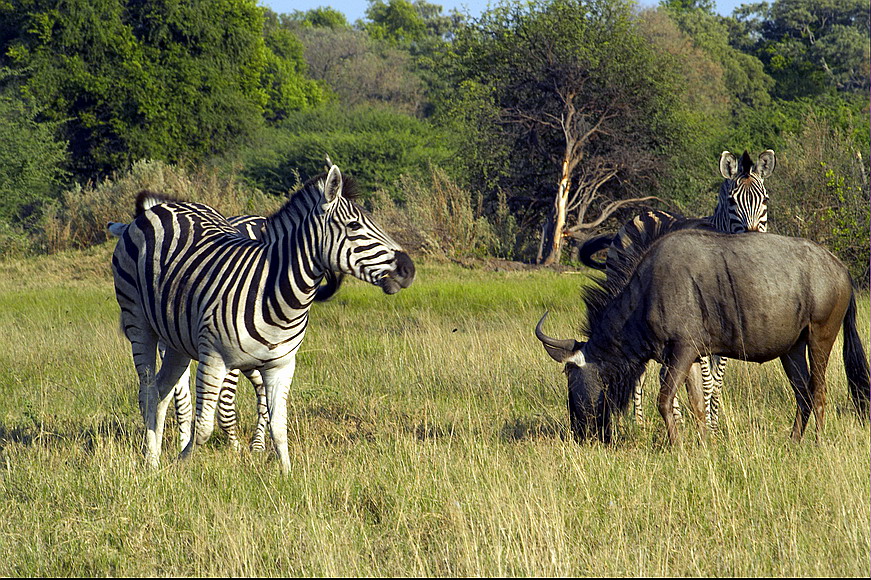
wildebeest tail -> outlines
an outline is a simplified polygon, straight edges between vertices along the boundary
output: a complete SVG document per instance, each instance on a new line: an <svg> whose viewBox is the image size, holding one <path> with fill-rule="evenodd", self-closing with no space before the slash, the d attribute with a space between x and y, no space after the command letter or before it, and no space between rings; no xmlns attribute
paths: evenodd
<svg viewBox="0 0 871 580"><path fill-rule="evenodd" d="M843 355L848 384L853 403L860 417L867 419L869 415L869 400L871 400L871 379L869 379L869 365L867 357L856 327L856 309L855 293L853 293L843 322Z"/></svg>
<svg viewBox="0 0 871 580"><path fill-rule="evenodd" d="M579 251L579 258L582 263L587 266L595 269L602 270L606 270L606 265L605 261L593 260L592 255L601 250L608 248L614 240L614 235L603 234L589 239L581 247Z"/></svg>

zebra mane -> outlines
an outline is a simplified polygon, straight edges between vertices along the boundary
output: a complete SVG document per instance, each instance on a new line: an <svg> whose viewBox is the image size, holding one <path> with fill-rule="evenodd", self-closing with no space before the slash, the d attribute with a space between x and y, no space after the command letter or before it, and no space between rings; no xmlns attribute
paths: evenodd
<svg viewBox="0 0 871 580"><path fill-rule="evenodd" d="M149 190L142 190L137 195L135 202L135 209L134 216L138 216L150 208L163 203L179 202L180 200L171 196L161 193L154 192Z"/></svg>
<svg viewBox="0 0 871 580"><path fill-rule="evenodd" d="M311 211L315 207L324 203L325 199L323 190L327 175L323 173L308 180L298 189L290 195L287 201L275 212L268 216L264 228L264 242L284 234L279 232L287 232L296 227ZM354 203L359 195L359 188L356 181L352 177L342 176L342 198Z"/></svg>
<svg viewBox="0 0 871 580"><path fill-rule="evenodd" d="M706 217L666 222L660 221L643 230L626 229L625 234L630 242L619 251L619 260L609 260L608 265L609 269L608 276L603 279L596 279L593 284L586 286L582 291L582 298L587 312L586 321L582 326L581 331L588 336L602 321L602 317L606 308L626 286L640 263L657 240L672 232L688 229L698 229L713 232L717 231Z"/></svg>
<svg viewBox="0 0 871 580"><path fill-rule="evenodd" d="M748 151L744 150L743 154L739 162L738 176L745 176L750 174L754 166L754 162Z"/></svg>

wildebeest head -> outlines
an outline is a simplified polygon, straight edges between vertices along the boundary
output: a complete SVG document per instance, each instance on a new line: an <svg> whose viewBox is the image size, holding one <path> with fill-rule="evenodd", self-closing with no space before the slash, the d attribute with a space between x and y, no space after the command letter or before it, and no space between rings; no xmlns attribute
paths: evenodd
<svg viewBox="0 0 871 580"><path fill-rule="evenodd" d="M572 339L557 339L546 336L541 327L548 313L545 313L536 326L535 333L549 355L556 361L565 364L564 369L568 382L568 409L572 433L578 441L585 441L595 437L604 442L609 442L611 437L610 420L610 411L603 381L597 361L589 359L584 350L586 344Z"/></svg>

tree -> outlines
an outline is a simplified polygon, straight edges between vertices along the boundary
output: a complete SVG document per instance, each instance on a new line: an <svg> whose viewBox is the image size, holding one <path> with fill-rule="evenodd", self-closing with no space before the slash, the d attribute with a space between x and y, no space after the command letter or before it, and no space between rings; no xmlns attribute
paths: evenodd
<svg viewBox="0 0 871 580"><path fill-rule="evenodd" d="M543 265L557 262L566 236L582 237L623 207L653 199L650 193L659 170L656 152L666 145L673 134L671 110L678 104L666 69L638 30L629 3L622 0L558 0L526 4L504 4L489 11L457 38L447 60L455 77L454 87L470 87L478 98L477 104L463 95L446 97L442 106L455 118L466 113L480 113L496 153L506 155L505 163L488 163L498 190L507 190L510 202L539 218L545 213L538 259ZM477 123L474 114L467 125Z"/></svg>
<svg viewBox="0 0 871 580"><path fill-rule="evenodd" d="M65 145L54 137L56 128L54 123L39 121L39 110L30 99L20 96L16 82L16 76L5 70L0 70L0 84L4 85L0 91L0 221L17 222L35 210L37 205L51 198L65 176L61 168L65 159Z"/></svg>
<svg viewBox="0 0 871 580"><path fill-rule="evenodd" d="M298 67L280 59L294 56L289 44L273 38L274 53L264 41L263 11L254 0L193 1L151 0L140 2L120 0L71 0L61 3L45 0L14 0L0 4L0 16L4 34L0 39L0 62L25 75L24 89L42 108L43 116L60 124L63 138L69 141L71 168L81 178L98 178L142 158L197 161L231 149L258 131L268 102L272 116L319 98L305 87Z"/></svg>
<svg viewBox="0 0 871 580"><path fill-rule="evenodd" d="M771 4L761 2L742 6L734 11L738 25L731 31L732 43L756 54L765 63L767 72L778 81L775 94L783 99L817 95L832 89L844 92L867 92L871 86L871 33L869 29L869 6L867 0L777 0Z"/></svg>

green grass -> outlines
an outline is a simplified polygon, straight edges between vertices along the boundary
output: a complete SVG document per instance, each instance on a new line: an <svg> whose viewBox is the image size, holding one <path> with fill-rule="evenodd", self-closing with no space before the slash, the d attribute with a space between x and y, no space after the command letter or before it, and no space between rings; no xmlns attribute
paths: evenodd
<svg viewBox="0 0 871 580"><path fill-rule="evenodd" d="M109 267L110 247L0 265L0 554L0 575L18 576L550 575L869 576L869 431L850 410L838 341L829 368L829 402L825 434L816 442L813 421L801 445L788 441L795 405L780 364L729 363L723 398L723 433L704 446L696 444L692 426L682 425L684 446L667 448L664 429L648 393L643 426L622 417L615 445L577 445L566 435L565 378L532 335L533 326L546 308L550 335L571 336L581 319L577 294L584 277L546 271L488 272L421 263L415 285L391 298L356 280L347 283L333 301L313 308L310 331L301 350L289 402L291 474L283 478L273 455L233 454L220 433L186 462L173 461L178 439L170 418L161 470L146 471L141 452L143 431L136 404L137 381L126 341L120 333ZM242 382L238 408L248 437L254 425L254 401L249 384ZM868 336L868 297L861 298L862 336Z"/></svg>

